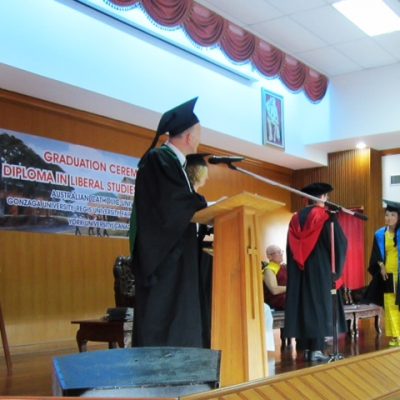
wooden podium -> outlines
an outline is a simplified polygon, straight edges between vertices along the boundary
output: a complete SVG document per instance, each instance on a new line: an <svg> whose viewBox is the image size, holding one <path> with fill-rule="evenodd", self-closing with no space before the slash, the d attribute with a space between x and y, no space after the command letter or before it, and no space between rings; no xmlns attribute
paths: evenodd
<svg viewBox="0 0 400 400"><path fill-rule="evenodd" d="M221 362L221 385L226 386L241 383L268 376L268 360L265 342L264 306L260 257L259 216L282 207L284 203L265 198L261 196L244 192L230 197L196 213L193 218L194 222L214 225L214 240L212 321L211 348L222 351Z"/></svg>

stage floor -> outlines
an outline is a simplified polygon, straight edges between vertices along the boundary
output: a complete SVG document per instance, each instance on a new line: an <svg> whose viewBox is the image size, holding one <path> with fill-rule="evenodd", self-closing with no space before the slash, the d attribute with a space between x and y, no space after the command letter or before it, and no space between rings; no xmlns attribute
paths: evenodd
<svg viewBox="0 0 400 400"><path fill-rule="evenodd" d="M48 345L46 350L29 351L22 349L11 349L11 354L13 365L13 372L11 376L7 376L7 371L4 356L0 355L0 396L52 396L52 358L56 356L77 353L78 349L74 339L66 344L54 344ZM360 320L360 335L357 341L343 335L339 339L339 349L345 358L388 348L388 339L384 335L384 329L381 336L376 335L373 319ZM277 375L286 372L308 367L311 365L297 358L295 348L287 348L281 352L280 345L279 330L274 330L276 350L268 353L270 375ZM107 349L107 344L91 342L88 345L88 351ZM332 343L328 341L327 353L332 352Z"/></svg>

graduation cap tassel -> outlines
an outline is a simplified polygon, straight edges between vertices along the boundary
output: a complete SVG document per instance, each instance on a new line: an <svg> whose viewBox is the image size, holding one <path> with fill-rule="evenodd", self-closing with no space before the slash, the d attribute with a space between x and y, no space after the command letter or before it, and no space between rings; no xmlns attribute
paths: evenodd
<svg viewBox="0 0 400 400"><path fill-rule="evenodd" d="M145 152L141 158L139 162L138 167L140 167L143 159L156 145L160 136L161 135L157 133L152 142L150 146Z"/></svg>

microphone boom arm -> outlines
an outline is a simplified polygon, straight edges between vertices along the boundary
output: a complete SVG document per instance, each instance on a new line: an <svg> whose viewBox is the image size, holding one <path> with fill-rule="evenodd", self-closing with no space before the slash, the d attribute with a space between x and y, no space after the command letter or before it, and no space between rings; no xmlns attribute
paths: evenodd
<svg viewBox="0 0 400 400"><path fill-rule="evenodd" d="M272 180L258 175L232 164L233 163L228 163L228 168L238 171L269 184L291 192L303 197L310 199L314 201L322 201L320 198L307 194L299 190ZM366 215L353 211L342 206L336 204L329 201L324 201L325 205L330 208L339 211L346 213L355 217L363 220L367 220L368 218Z"/></svg>

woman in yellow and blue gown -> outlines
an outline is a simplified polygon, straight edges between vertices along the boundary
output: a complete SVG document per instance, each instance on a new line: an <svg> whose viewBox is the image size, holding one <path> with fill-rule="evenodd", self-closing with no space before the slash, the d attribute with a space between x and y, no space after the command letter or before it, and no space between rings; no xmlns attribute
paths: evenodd
<svg viewBox="0 0 400 400"><path fill-rule="evenodd" d="M370 302L383 306L385 311L385 328L386 336L392 337L388 344L391 346L400 346L400 301L399 282L400 260L400 253L398 249L400 242L400 223L399 219L400 213L400 203L384 200L386 204L385 217L385 226L379 229L375 233L373 246L368 270L372 275L372 280L367 290L366 299ZM392 292L388 292L387 285L388 279L390 274L392 274L394 283Z"/></svg>

